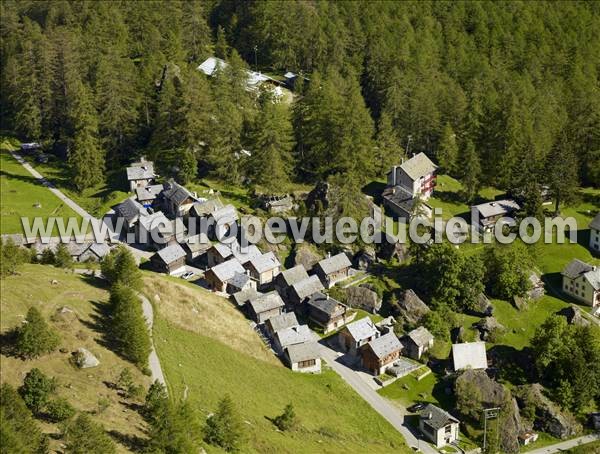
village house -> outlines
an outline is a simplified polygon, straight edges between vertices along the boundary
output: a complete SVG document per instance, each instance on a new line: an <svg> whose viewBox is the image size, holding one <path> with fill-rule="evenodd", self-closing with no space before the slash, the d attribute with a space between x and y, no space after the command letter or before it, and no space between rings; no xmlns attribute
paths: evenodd
<svg viewBox="0 0 600 454"><path fill-rule="evenodd" d="M250 277L247 272L243 273L238 273L236 272L232 278L227 281L226 292L229 294L236 294L245 291L249 289L256 289L257 285L255 280Z"/></svg>
<svg viewBox="0 0 600 454"><path fill-rule="evenodd" d="M432 404L427 404L419 413L419 429L424 436L438 448L441 448L458 440L459 436L459 420L440 408Z"/></svg>
<svg viewBox="0 0 600 454"><path fill-rule="evenodd" d="M173 224L163 213L159 211L140 218L135 226L135 236L138 243L146 245L155 245L162 246L170 242L173 237Z"/></svg>
<svg viewBox="0 0 600 454"><path fill-rule="evenodd" d="M230 259L232 257L236 258L243 266L251 259L262 255L261 251L254 245L249 245L243 249L236 240L232 241L227 243L215 242L213 246L211 246L207 252L207 258L208 266L211 267Z"/></svg>
<svg viewBox="0 0 600 454"><path fill-rule="evenodd" d="M517 211L521 208L517 202L511 199L503 199L505 200L500 200L488 202L477 205L471 206L471 224L476 227L478 231L482 233L494 230L497 221L503 218L512 218Z"/></svg>
<svg viewBox="0 0 600 454"><path fill-rule="evenodd" d="M299 264L289 269L281 271L275 278L273 282L274 288L277 290L284 300L287 300L288 294L288 289L295 284L299 282L309 278L309 276L306 270L303 265Z"/></svg>
<svg viewBox="0 0 600 454"><path fill-rule="evenodd" d="M274 349L281 354L288 347L292 345L302 344L308 342L314 341L314 335L307 325L298 325L290 327L274 332L273 341Z"/></svg>
<svg viewBox="0 0 600 454"><path fill-rule="evenodd" d="M427 200L433 192L435 185L437 166L429 159L425 153L421 152L405 161L399 166L394 166L387 176L387 183L388 187L400 187L409 193L412 198L421 197L423 200Z"/></svg>
<svg viewBox="0 0 600 454"><path fill-rule="evenodd" d="M205 272L204 278L210 288L214 291L223 292L227 292L227 282L237 274L245 274L245 271L241 264L234 257L226 262L216 265Z"/></svg>
<svg viewBox="0 0 600 454"><path fill-rule="evenodd" d="M323 284L317 275L313 275L305 279L292 285L292 286L288 288L286 302L289 306L299 310L304 310L303 304L310 296L316 292L324 290Z"/></svg>
<svg viewBox="0 0 600 454"><path fill-rule="evenodd" d="M239 215L236 209L233 205L226 205L214 211L207 217L207 226L209 234L213 238L217 240L221 240L228 236L233 225L237 225Z"/></svg>
<svg viewBox="0 0 600 454"><path fill-rule="evenodd" d="M284 357L291 370L296 372L311 373L321 373L321 360L316 343L314 342L306 342L301 344L296 344L288 346L285 350Z"/></svg>
<svg viewBox="0 0 600 454"><path fill-rule="evenodd" d="M97 262L101 261L110 251L110 246L106 243L89 242L83 249L78 258L78 262L89 262L87 261Z"/></svg>
<svg viewBox="0 0 600 454"><path fill-rule="evenodd" d="M459 371L465 369L487 369L488 365L487 359L486 346L485 342L479 341L477 342L471 342L455 344L452 345L452 355L454 370Z"/></svg>
<svg viewBox="0 0 600 454"><path fill-rule="evenodd" d="M378 376L385 373L386 369L399 359L402 350L402 346L398 338L394 332L390 332L370 341L360 349L360 353L362 365L365 369L369 370L373 375Z"/></svg>
<svg viewBox="0 0 600 454"><path fill-rule="evenodd" d="M142 188L148 186L159 176L155 174L153 162L147 161L142 157L139 162L132 163L126 170L128 183L129 181L130 191L134 192L136 188Z"/></svg>
<svg viewBox="0 0 600 454"><path fill-rule="evenodd" d="M186 260L188 264L192 265L199 262L204 255L205 255L212 245L206 234L202 233L185 238L181 244L186 252Z"/></svg>
<svg viewBox="0 0 600 454"><path fill-rule="evenodd" d="M186 254L183 248L179 244L175 243L157 251L151 258L152 267L159 272L163 272L167 274L175 274L179 272L183 272L185 269L185 262Z"/></svg>
<svg viewBox="0 0 600 454"><path fill-rule="evenodd" d="M586 263L578 259L574 259L562 270L563 282L563 291L570 296L590 306L595 307L600 306L600 268Z"/></svg>
<svg viewBox="0 0 600 454"><path fill-rule="evenodd" d="M250 300L257 298L260 294L255 287L249 287L245 289L232 294L231 296L233 300L239 308L243 308Z"/></svg>
<svg viewBox="0 0 600 454"><path fill-rule="evenodd" d="M165 213L173 217L182 217L187 215L197 199L184 187L180 185L173 180L171 180L164 185L164 189L161 195L162 199L162 203Z"/></svg>
<svg viewBox="0 0 600 454"><path fill-rule="evenodd" d="M125 233L128 232L133 231L135 226L141 217L150 215L149 214L145 207L139 203L133 198L128 198L113 208L117 219L122 218L123 220L121 231ZM118 227L117 223L114 227Z"/></svg>
<svg viewBox="0 0 600 454"><path fill-rule="evenodd" d="M371 341L379 337L380 333L377 329L375 325L369 317L365 317L365 318L355 321L344 326L338 334L338 343L341 348L352 355L357 356L360 348Z"/></svg>
<svg viewBox="0 0 600 454"><path fill-rule="evenodd" d="M205 218L209 216L214 212L222 208L223 208L223 204L219 198L215 197L210 199L199 199L195 202L190 211L190 216L201 218Z"/></svg>
<svg viewBox="0 0 600 454"><path fill-rule="evenodd" d="M320 292L316 292L307 300L306 305L308 316L313 322L323 328L324 335L339 328L349 321L350 315L348 307L328 295L324 294Z"/></svg>
<svg viewBox="0 0 600 454"><path fill-rule="evenodd" d="M249 301L247 305L249 316L258 324L264 323L267 319L281 314L285 305L276 291L272 291L264 294L260 294L255 298Z"/></svg>
<svg viewBox="0 0 600 454"><path fill-rule="evenodd" d="M278 315L270 318L266 320L265 325L265 331L269 337L273 337L275 333L284 329L299 325L295 312L285 312Z"/></svg>
<svg viewBox="0 0 600 454"><path fill-rule="evenodd" d="M135 188L136 197L138 202L146 208L151 208L157 198L165 187L161 184L156 184L154 185L148 185L144 187L139 187Z"/></svg>
<svg viewBox="0 0 600 454"><path fill-rule="evenodd" d="M260 198L261 204L264 209L270 213L280 213L292 210L294 207L292 196L288 195L284 195L282 196L264 196Z"/></svg>
<svg viewBox="0 0 600 454"><path fill-rule="evenodd" d="M598 213L589 225L590 229L590 241L589 245L590 249L596 253L596 254L600 254L600 213Z"/></svg>
<svg viewBox="0 0 600 454"><path fill-rule="evenodd" d="M334 256L331 256L317 263L314 268L315 273L321 280L325 288L331 288L337 283L349 277L351 266L351 262L345 253L340 253Z"/></svg>
<svg viewBox="0 0 600 454"><path fill-rule="evenodd" d="M406 356L416 360L420 360L423 354L433 347L434 341L434 337L425 327L421 326L409 332L403 339L405 348Z"/></svg>
<svg viewBox="0 0 600 454"><path fill-rule="evenodd" d="M242 265L249 271L252 278L256 280L259 286L264 286L272 282L275 276L280 273L281 264L273 252L267 252L267 253L257 256L251 258L245 263Z"/></svg>

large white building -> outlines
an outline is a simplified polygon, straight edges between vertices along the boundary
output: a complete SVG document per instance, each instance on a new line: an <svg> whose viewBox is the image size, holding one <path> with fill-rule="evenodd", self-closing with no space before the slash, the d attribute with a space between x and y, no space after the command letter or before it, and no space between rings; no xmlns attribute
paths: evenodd
<svg viewBox="0 0 600 454"><path fill-rule="evenodd" d="M590 224L590 241L589 243L590 249L600 255L600 212L595 217Z"/></svg>
<svg viewBox="0 0 600 454"><path fill-rule="evenodd" d="M572 297L584 303L593 307L600 307L600 268L586 263L578 259L574 259L562 270L563 282L563 291Z"/></svg>

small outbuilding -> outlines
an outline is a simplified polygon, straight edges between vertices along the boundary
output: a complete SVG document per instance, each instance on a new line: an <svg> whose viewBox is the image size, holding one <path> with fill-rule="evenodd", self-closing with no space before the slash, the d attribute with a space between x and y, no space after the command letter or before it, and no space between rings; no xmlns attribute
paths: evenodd
<svg viewBox="0 0 600 454"><path fill-rule="evenodd" d="M281 314L285 305L283 301L277 292L272 291L268 293L261 294L257 297L249 301L247 306L250 317L258 324L264 323L267 319Z"/></svg>
<svg viewBox="0 0 600 454"><path fill-rule="evenodd" d="M421 326L411 331L403 338L406 355L411 358L417 360L421 359L422 355L428 351L434 344L434 337L425 327Z"/></svg>
<svg viewBox="0 0 600 454"><path fill-rule="evenodd" d="M307 373L321 373L321 360L316 343L314 342L304 342L306 343L291 345L287 347L284 354L286 361L292 371Z"/></svg>
<svg viewBox="0 0 600 454"><path fill-rule="evenodd" d="M160 250L151 257L151 262L153 266L157 271L166 273L167 274L175 274L184 270L185 270L185 262L186 254L183 248L179 244L175 243Z"/></svg>
<svg viewBox="0 0 600 454"><path fill-rule="evenodd" d="M351 261L345 253L341 253L322 260L316 264L314 270L316 274L320 279L325 287L326 288L331 288L337 283L349 277L351 266Z"/></svg>

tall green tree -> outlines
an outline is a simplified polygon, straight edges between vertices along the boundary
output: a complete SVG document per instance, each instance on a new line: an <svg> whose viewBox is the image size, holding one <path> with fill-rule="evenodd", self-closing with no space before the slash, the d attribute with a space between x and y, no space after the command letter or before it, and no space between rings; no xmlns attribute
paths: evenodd
<svg viewBox="0 0 600 454"><path fill-rule="evenodd" d="M54 379L48 377L37 368L33 368L24 376L23 385L19 388L19 392L28 408L35 414L40 413L45 407L48 402L50 397L55 391L56 387L56 383Z"/></svg>
<svg viewBox="0 0 600 454"><path fill-rule="evenodd" d="M207 419L204 431L204 438L207 443L220 447L229 452L238 450L243 440L243 423L234 406L233 402L229 396L226 396L219 401L217 410L212 416Z"/></svg>
<svg viewBox="0 0 600 454"><path fill-rule="evenodd" d="M451 175L456 176L457 174L458 167L457 167L459 155L459 151L455 133L450 123L447 123L444 128L437 152L437 158L440 166L442 167L443 171Z"/></svg>
<svg viewBox="0 0 600 454"><path fill-rule="evenodd" d="M376 148L374 154L374 171L376 176L381 177L385 175L390 170L391 166L399 162L405 157L405 153L401 145L396 132L393 127L390 115L384 111L379 119L377 127L376 144Z"/></svg>
<svg viewBox="0 0 600 454"><path fill-rule="evenodd" d="M109 254L104 258L101 264L101 270L103 275L110 284L122 284L135 290L139 290L141 286L142 275L133 255L125 246L120 245L111 250Z"/></svg>
<svg viewBox="0 0 600 454"><path fill-rule="evenodd" d="M22 356L29 359L38 357L44 354L50 353L56 349L60 342L60 338L56 330L49 326L38 309L32 306L28 311L25 320L25 324L17 330L16 349Z"/></svg>
<svg viewBox="0 0 600 454"><path fill-rule="evenodd" d="M480 160L474 145L472 141L467 141L463 162L463 172L461 180L463 188L463 196L468 203L471 203L475 200L482 185L481 175L482 173Z"/></svg>
<svg viewBox="0 0 600 454"><path fill-rule="evenodd" d="M101 425L96 422L87 414L81 413L78 417L66 424L63 431L65 440L66 452L74 454L82 454L92 452L99 452L111 454L116 452L116 446L112 440Z"/></svg>

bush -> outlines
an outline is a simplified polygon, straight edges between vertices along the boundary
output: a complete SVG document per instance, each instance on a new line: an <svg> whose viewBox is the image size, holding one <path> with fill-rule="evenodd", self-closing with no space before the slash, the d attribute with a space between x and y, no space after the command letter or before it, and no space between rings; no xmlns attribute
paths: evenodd
<svg viewBox="0 0 600 454"><path fill-rule="evenodd" d="M62 268L71 268L73 264L73 261L70 253L65 244L60 243L57 248L55 253L54 262L55 266Z"/></svg>
<svg viewBox="0 0 600 454"><path fill-rule="evenodd" d="M53 251L49 248L47 248L42 251L40 262L41 264L50 265L54 265L55 263L55 255Z"/></svg>
<svg viewBox="0 0 600 454"><path fill-rule="evenodd" d="M107 454L116 453L115 445L111 438L107 435L102 426L96 423L87 414L80 414L76 419L69 422L63 429L66 448L66 452L73 454L86 454L91 452Z"/></svg>
<svg viewBox="0 0 600 454"><path fill-rule="evenodd" d="M30 307L26 317L26 323L17 330L17 335L16 350L25 358L34 358L52 352L58 347L60 340L58 335L55 330L50 327L44 319L38 309L34 307Z"/></svg>
<svg viewBox="0 0 600 454"><path fill-rule="evenodd" d="M3 277L15 274L19 266L23 263L30 261L27 250L16 245L10 237L8 240L4 241L0 238L0 249L1 253L0 268L0 276Z"/></svg>
<svg viewBox="0 0 600 454"><path fill-rule="evenodd" d="M283 413L274 419L274 423L279 429L283 431L287 431L292 429L296 427L298 423L296 415L291 403L285 406L285 408Z"/></svg>
<svg viewBox="0 0 600 454"><path fill-rule="evenodd" d="M75 414L75 410L67 400L63 398L58 398L49 401L46 407L46 413L50 420L54 422L61 422L71 418Z"/></svg>
<svg viewBox="0 0 600 454"><path fill-rule="evenodd" d="M56 390L56 383L54 379L46 376L38 368L33 368L25 376L23 384L19 390L22 397L27 407L35 413L40 413L45 407L48 402L50 395Z"/></svg>
<svg viewBox="0 0 600 454"><path fill-rule="evenodd" d="M234 451L238 449L242 441L243 433L243 425L241 420L235 409L233 402L229 396L225 396L218 404L218 408L214 415L207 419L204 431L205 441L210 444L221 447L226 451Z"/></svg>

